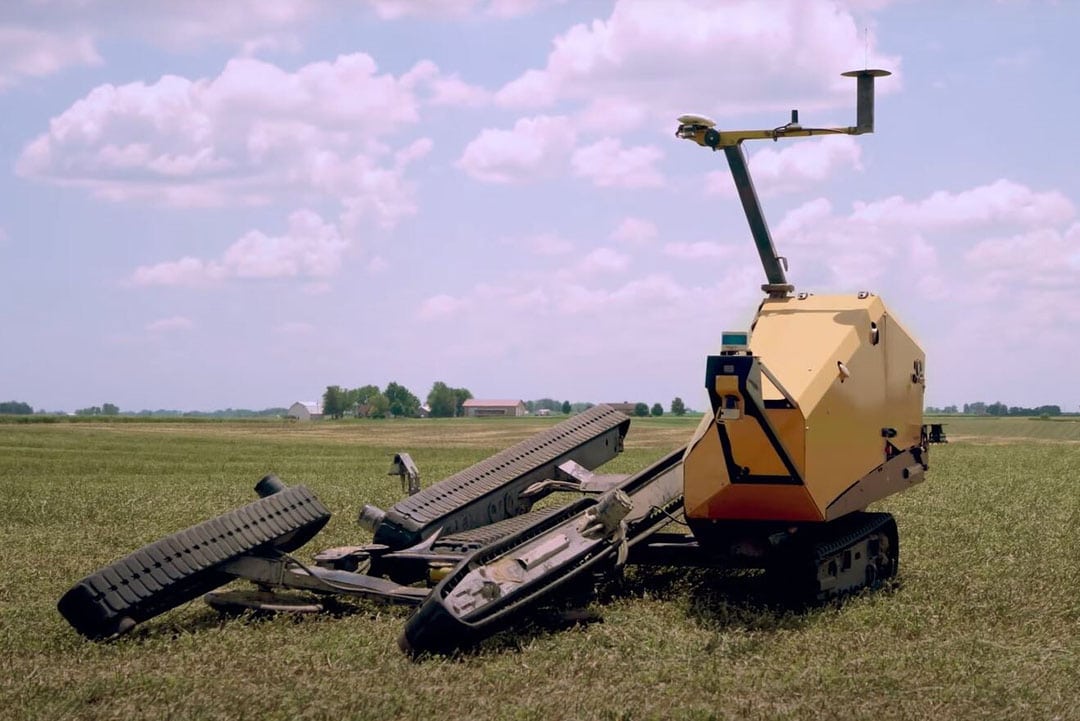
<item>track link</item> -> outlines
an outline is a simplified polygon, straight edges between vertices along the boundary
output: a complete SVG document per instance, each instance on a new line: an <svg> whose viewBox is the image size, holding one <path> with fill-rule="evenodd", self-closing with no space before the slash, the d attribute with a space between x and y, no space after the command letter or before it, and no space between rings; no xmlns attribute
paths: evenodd
<svg viewBox="0 0 1080 721"><path fill-rule="evenodd" d="M857 512L830 523L813 533L812 537L787 552L782 562L770 569L776 581L776 587L791 599L813 602L822 601L866 588L875 588L898 573L899 561L899 542L895 519L888 513Z"/></svg>
<svg viewBox="0 0 1080 721"><path fill-rule="evenodd" d="M571 459L590 470L608 461L622 450L622 441L629 428L630 418L606 405L598 405L424 489L393 506L375 529L374 542L398 549L414 546L440 529L447 534L455 534L513 517L530 510L533 501L520 495L533 482L554 478L557 466Z"/></svg>
<svg viewBox="0 0 1080 721"><path fill-rule="evenodd" d="M533 510L532 511L495 523L449 536L441 536L431 546L431 552L455 553L467 554L494 543L506 537L517 533L546 519L561 509L557 507Z"/></svg>
<svg viewBox="0 0 1080 721"><path fill-rule="evenodd" d="M328 521L331 514L307 488L297 485L152 543L85 577L68 590L58 602L58 611L78 632L91 639L102 639L127 632L139 622L149 619L227 583L233 576L219 569L223 564L255 550L270 548L285 552L295 550L312 538Z"/></svg>
<svg viewBox="0 0 1080 721"><path fill-rule="evenodd" d="M438 584L407 622L398 646L409 655L426 651L444 653L472 644L504 627L536 604L597 571L608 571L623 561L629 549L669 522L682 503L682 460L683 448L666 456L602 496L581 499L470 554ZM607 515L601 509L622 505L624 516L610 524L596 520ZM604 503L621 497L617 503Z"/></svg>

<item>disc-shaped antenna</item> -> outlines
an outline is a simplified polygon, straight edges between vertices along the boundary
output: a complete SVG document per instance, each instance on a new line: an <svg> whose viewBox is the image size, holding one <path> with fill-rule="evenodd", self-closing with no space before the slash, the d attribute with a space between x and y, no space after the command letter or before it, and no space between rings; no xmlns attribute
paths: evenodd
<svg viewBox="0 0 1080 721"><path fill-rule="evenodd" d="M714 127L716 123L709 118L702 116L690 114L686 114L678 117L677 120L681 125L691 125L709 128Z"/></svg>
<svg viewBox="0 0 1080 721"><path fill-rule="evenodd" d="M877 77L889 76L892 72L881 69L864 69L862 70L856 70L844 72L843 71L842 76L849 77L858 77L862 76Z"/></svg>

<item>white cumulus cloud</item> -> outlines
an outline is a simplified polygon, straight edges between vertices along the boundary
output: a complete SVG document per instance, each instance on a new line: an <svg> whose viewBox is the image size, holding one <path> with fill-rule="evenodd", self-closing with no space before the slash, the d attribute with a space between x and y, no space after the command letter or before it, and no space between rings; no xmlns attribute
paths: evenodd
<svg viewBox="0 0 1080 721"><path fill-rule="evenodd" d="M24 26L0 24L0 92L24 78L39 78L55 74L68 67L77 66L100 65L102 61L91 36L85 33L73 32L51 32Z"/></svg>
<svg viewBox="0 0 1080 721"><path fill-rule="evenodd" d="M608 247L599 247L592 250L569 265L557 270L553 276L558 282L568 284L572 292L577 292L576 288L585 283L597 283L603 278L620 274L626 271L630 265L630 256Z"/></svg>
<svg viewBox="0 0 1080 721"><path fill-rule="evenodd" d="M190 0L180 3L158 3L148 2L120 3L109 0L77 0L73 2L46 2L6 3L0 10L0 26L30 29L40 34L53 36L48 44L55 45L65 38L78 37L88 43L95 56L102 41L118 39L144 41L174 52L191 52L214 44L237 48L250 47L286 48L296 43L296 31L320 11L319 4L308 0L233 0L224 3L213 0Z"/></svg>
<svg viewBox="0 0 1080 721"><path fill-rule="evenodd" d="M522 182L552 176L564 170L576 141L576 132L570 120L564 116L538 116L519 119L511 130L485 129L466 146L457 164L468 174L481 181L497 183Z"/></svg>
<svg viewBox="0 0 1080 721"><path fill-rule="evenodd" d="M546 108L566 100L612 103L633 107L682 108L708 113L731 112L760 107L790 108L792 102L805 109L850 103L853 92L850 80L836 77L840 72L864 65L868 47L881 65L897 71L899 60L876 52L874 34L867 35L844 3L826 1L809 3L798 0L780 0L768 3L719 3L712 0L618 0L607 18L578 24L556 37L543 67L528 70L498 91L496 101L510 107Z"/></svg>
<svg viewBox="0 0 1080 721"><path fill-rule="evenodd" d="M453 316L471 307L472 303L467 299L462 299L446 294L439 294L428 298L422 303L417 313L418 318L425 320L439 319Z"/></svg>
<svg viewBox="0 0 1080 721"><path fill-rule="evenodd" d="M690 243L682 242L676 242L665 244L663 250L666 255L677 258L687 260L716 259L730 256L734 250L729 246L709 241L699 241Z"/></svg>
<svg viewBox="0 0 1080 721"><path fill-rule="evenodd" d="M748 159L755 187L760 194L768 195L802 190L812 187L841 171L861 170L861 148L855 139L849 136L842 135L796 141L780 149L766 147L753 153ZM706 175L705 192L735 197L736 191L729 170L711 172Z"/></svg>
<svg viewBox="0 0 1080 721"><path fill-rule="evenodd" d="M191 319L181 316L173 316L155 320L146 325L146 330L152 333L165 333L189 330L194 327L194 323Z"/></svg>
<svg viewBox="0 0 1080 721"><path fill-rule="evenodd" d="M363 218L388 227L415 211L414 192L406 174L408 167L432 149L431 139L417 138L394 150L385 142L420 120L420 110L435 83L446 79L428 60L399 76L380 72L371 56L358 52L327 62L312 62L292 72L256 58L233 58L216 77L193 80L166 75L154 83L101 84L50 121L49 128L24 147L15 166L19 175L36 180L87 189L97 197L115 201L148 200L183 206L264 204L299 195L337 200L352 221Z"/></svg>
<svg viewBox="0 0 1080 721"><path fill-rule="evenodd" d="M1075 206L1058 191L1037 191L1007 179L957 192L936 191L921 199L910 200L900 196L854 204L850 213L840 214L824 199L813 200L789 212L774 230L777 243L797 266L813 277L826 279L815 272L825 270L830 284L842 285L857 277L864 283L896 283L906 278L917 282L922 291L940 293L948 286L968 289L955 297L984 297L991 289L1003 287L1002 283L1029 285L1039 279L1041 284L1055 275L1050 269L1062 270L1080 238L1075 222L1065 231L1061 226L1075 218ZM945 283L945 271L965 282ZM1007 228L1020 231L1010 235Z"/></svg>
<svg viewBox="0 0 1080 721"><path fill-rule="evenodd" d="M1057 191L1038 192L1022 185L1003 178L992 183L956 193L937 191L919 202L910 202L897 195L877 202L857 204L852 218L867 223L924 226L940 228L988 225L996 223L1006 223L1024 225L1061 223L1075 215L1075 206L1066 196Z"/></svg>
<svg viewBox="0 0 1080 721"><path fill-rule="evenodd" d="M205 260L191 257L136 268L131 281L137 285L191 286L215 282L231 278L250 279L287 278L291 277L324 278L334 275L340 267L343 255L349 247L349 243L343 239L337 227L325 221L313 211L301 210L290 214L287 233L280 236L269 236L258 230L250 231L233 243L219 259Z"/></svg>
<svg viewBox="0 0 1080 721"><path fill-rule="evenodd" d="M1064 230L1052 227L1042 227L1004 237L992 237L981 240L965 252L964 258L979 274L985 284L997 288L1009 287L1020 283L1047 288L1075 289L1080 281L1080 265L1074 261L1080 256L1080 223L1074 223Z"/></svg>
<svg viewBox="0 0 1080 721"><path fill-rule="evenodd" d="M142 266L136 269L131 280L137 285L189 286L202 284L212 280L217 280L223 277L220 266L207 263L200 259L192 257L185 257L178 260L159 263L151 266Z"/></svg>
<svg viewBox="0 0 1080 721"><path fill-rule="evenodd" d="M545 256L555 256L564 255L572 251L574 247L572 242L554 233L541 233L523 238L519 241L511 240L515 244L519 243L536 255Z"/></svg>
<svg viewBox="0 0 1080 721"><path fill-rule="evenodd" d="M439 0L435 3L431 0L371 0L370 6L379 17L390 20L419 16L429 18L433 16L447 18L458 18L474 15L488 16L498 18L512 18L531 13L543 4L542 0Z"/></svg>
<svg viewBox="0 0 1080 721"><path fill-rule="evenodd" d="M654 240L658 234L658 229L654 222L632 216L628 216L621 221L610 236L612 240L633 245L644 245Z"/></svg>
<svg viewBox="0 0 1080 721"><path fill-rule="evenodd" d="M599 187L613 187L632 188L655 187L663 184L663 175L655 166L663 157L663 152L653 146L637 146L623 149L620 139L607 137L575 151L570 162L575 174L588 179Z"/></svg>
<svg viewBox="0 0 1080 721"><path fill-rule="evenodd" d="M569 272L573 276L601 273L613 273L625 270L629 263L629 257L610 248L596 248L579 261Z"/></svg>

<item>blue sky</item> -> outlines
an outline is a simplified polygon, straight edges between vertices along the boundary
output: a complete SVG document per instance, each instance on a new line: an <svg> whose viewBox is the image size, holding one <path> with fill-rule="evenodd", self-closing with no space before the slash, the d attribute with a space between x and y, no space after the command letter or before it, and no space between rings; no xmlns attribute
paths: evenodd
<svg viewBox="0 0 1080 721"><path fill-rule="evenodd" d="M797 106L804 125L852 125L854 88L839 72L868 66L894 71L878 83L876 134L746 145L751 167L777 245L800 292L877 292L927 350L927 403L937 406L979 400L1080 409L1075 357L1080 349L1080 156L1071 129L1078 113L1080 3L868 0L797 2L446 0L159 2L28 0L0 5L0 266L5 296L0 321L0 396L55 411L113 402L123 410L282 406L318 397L326 386L402 383L423 398L437 379L482 397L661 402L704 406L703 359L717 349L721 330L747 327L764 279L722 156L672 137L678 114L706 113L725 129L774 128Z"/></svg>

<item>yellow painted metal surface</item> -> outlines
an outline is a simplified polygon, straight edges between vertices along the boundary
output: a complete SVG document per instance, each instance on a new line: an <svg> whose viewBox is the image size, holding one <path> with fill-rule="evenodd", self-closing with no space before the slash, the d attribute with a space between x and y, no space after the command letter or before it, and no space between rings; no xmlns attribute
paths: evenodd
<svg viewBox="0 0 1080 721"><path fill-rule="evenodd" d="M732 484L727 472L724 454L718 435L713 429L715 418L705 415L690 445L691 450L684 459L684 508L687 517L693 519L728 520L822 520L818 507L803 486L766 484Z"/></svg>
<svg viewBox="0 0 1080 721"><path fill-rule="evenodd" d="M719 136L715 145L711 145L705 141L705 128L689 133L684 136L705 147L718 147L736 146L746 140L777 140L781 138L807 137L825 135L845 134L852 135L858 134L858 128L854 127L820 128L790 128L786 129L782 127L772 130L749 130L717 131Z"/></svg>
<svg viewBox="0 0 1080 721"><path fill-rule="evenodd" d="M750 350L796 404L796 409L765 408L764 415L801 479L801 483L776 484L733 482L728 471L728 459L749 476L790 475L759 422L744 412L717 418L718 407L703 420L685 456L685 495L687 516L692 519L823 520L830 503L885 462L887 441L900 451L920 445L921 439L925 355L918 344L875 295L766 298L751 329ZM762 400L780 402L785 393L762 375ZM730 377L717 377L717 395L733 395ZM715 425L721 424L730 442L730 459L726 456Z"/></svg>

